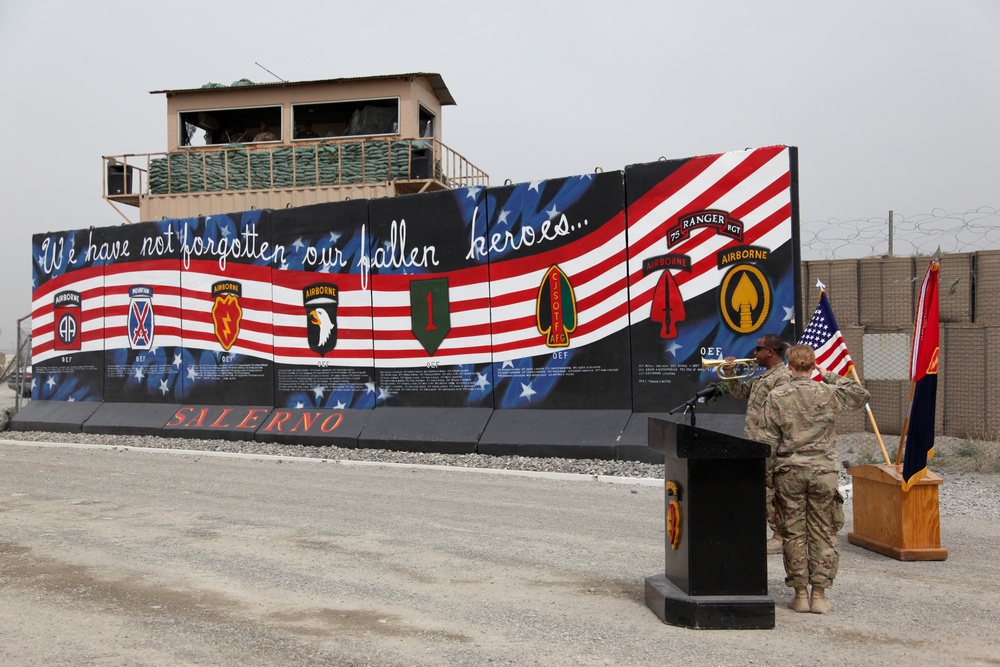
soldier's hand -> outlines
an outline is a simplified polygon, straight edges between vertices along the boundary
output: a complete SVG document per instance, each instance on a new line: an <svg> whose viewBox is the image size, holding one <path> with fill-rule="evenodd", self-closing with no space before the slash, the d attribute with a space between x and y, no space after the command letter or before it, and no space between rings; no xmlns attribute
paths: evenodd
<svg viewBox="0 0 1000 667"><path fill-rule="evenodd" d="M736 358L733 356L726 356L723 360L727 363L722 366L723 370L730 371L735 368L735 362L734 364Z"/></svg>

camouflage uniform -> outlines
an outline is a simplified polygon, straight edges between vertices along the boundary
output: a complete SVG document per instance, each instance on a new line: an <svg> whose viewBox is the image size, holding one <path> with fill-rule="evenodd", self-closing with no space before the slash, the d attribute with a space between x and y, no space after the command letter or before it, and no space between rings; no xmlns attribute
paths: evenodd
<svg viewBox="0 0 1000 667"><path fill-rule="evenodd" d="M726 380L732 395L741 400L748 400L744 433L746 439L761 441L760 435L763 410L766 398L772 389L788 382L791 377L790 372L783 363L766 370L758 376L745 382L735 379ZM774 497L773 468L775 461L776 449L772 446L770 455L766 461L765 475L767 520L772 532L778 533L774 511Z"/></svg>
<svg viewBox="0 0 1000 667"><path fill-rule="evenodd" d="M774 473L777 517L782 537L786 583L789 587L804 587L808 584L824 589L831 587L839 565L839 555L836 549L836 535L844 523L843 500L838 491L838 485L834 428L836 414L842 410L862 408L869 399L869 392L852 379L826 372L821 383L806 377L796 377L771 392L764 408L761 432L762 441L777 449Z"/></svg>

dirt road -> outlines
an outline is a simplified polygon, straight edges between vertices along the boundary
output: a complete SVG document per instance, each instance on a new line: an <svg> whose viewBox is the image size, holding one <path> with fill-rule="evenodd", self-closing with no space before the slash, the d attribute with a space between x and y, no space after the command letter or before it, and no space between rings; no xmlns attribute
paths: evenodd
<svg viewBox="0 0 1000 667"><path fill-rule="evenodd" d="M942 544L950 551L947 562L901 563L850 545L841 531L841 573L831 594L832 614L795 614L783 606L787 596L780 559L769 558L769 592L778 603L775 630L699 631L665 625L643 604L643 579L663 570L663 487L398 467L345 465L321 461L37 445L0 440L0 665L61 665L747 665L751 664L870 665L1000 665L1000 526L974 507L952 512L942 494ZM971 479L984 486L983 500L994 517L1000 504L995 475Z"/></svg>

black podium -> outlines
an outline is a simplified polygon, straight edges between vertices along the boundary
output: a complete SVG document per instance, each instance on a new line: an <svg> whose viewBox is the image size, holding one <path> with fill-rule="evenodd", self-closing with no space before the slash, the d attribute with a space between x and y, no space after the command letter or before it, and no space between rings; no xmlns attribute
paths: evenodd
<svg viewBox="0 0 1000 667"><path fill-rule="evenodd" d="M765 629L774 627L774 602L767 592L765 484L765 462L770 447L761 443L680 423L650 417L648 424L648 447L663 454L665 463L665 513L666 525L665 574L647 577L645 581L645 602L665 623L693 628L714 629Z"/></svg>

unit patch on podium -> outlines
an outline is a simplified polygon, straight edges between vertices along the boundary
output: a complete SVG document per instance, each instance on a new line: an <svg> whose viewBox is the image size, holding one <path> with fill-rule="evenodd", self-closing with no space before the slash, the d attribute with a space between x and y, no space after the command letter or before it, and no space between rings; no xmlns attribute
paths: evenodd
<svg viewBox="0 0 1000 667"><path fill-rule="evenodd" d="M673 550L677 550L681 539L683 518L680 502L680 490L676 481L668 480L665 484L667 500L666 511L666 527L667 539Z"/></svg>

